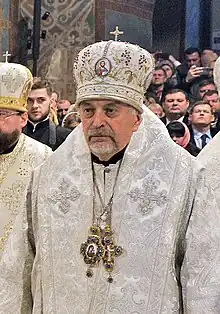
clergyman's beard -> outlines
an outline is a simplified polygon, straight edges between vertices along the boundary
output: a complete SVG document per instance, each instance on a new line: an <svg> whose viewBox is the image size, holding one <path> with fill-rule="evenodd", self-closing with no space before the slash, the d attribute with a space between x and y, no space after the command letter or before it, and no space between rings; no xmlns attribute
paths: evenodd
<svg viewBox="0 0 220 314"><path fill-rule="evenodd" d="M100 160L107 160L111 158L112 156L118 152L118 147L113 135L111 132L102 130L93 130L88 133L88 137L89 141L88 140L89 147L92 153L97 156ZM108 142L101 141L93 142L91 142L91 139L93 136L98 137L105 136L107 136L112 140Z"/></svg>
<svg viewBox="0 0 220 314"><path fill-rule="evenodd" d="M105 161L111 158L117 151L116 147L113 142L111 143L93 143L89 145L91 152L95 155L101 160L103 160L103 156ZM106 159L105 157L106 155Z"/></svg>
<svg viewBox="0 0 220 314"><path fill-rule="evenodd" d="M0 129L0 154L1 154L6 151L10 149L18 140L20 136L21 132L17 129L10 134L7 134L3 133Z"/></svg>

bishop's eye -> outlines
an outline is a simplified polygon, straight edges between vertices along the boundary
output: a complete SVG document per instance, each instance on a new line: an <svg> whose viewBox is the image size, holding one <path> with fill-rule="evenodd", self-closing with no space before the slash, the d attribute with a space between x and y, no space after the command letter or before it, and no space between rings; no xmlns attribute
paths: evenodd
<svg viewBox="0 0 220 314"><path fill-rule="evenodd" d="M112 117L116 115L117 111L117 109L113 107L110 107L105 109L105 113L108 117Z"/></svg>
<svg viewBox="0 0 220 314"><path fill-rule="evenodd" d="M94 114L94 110L95 109L91 108L87 107L89 108L84 108L83 111L84 116L86 117L90 117Z"/></svg>

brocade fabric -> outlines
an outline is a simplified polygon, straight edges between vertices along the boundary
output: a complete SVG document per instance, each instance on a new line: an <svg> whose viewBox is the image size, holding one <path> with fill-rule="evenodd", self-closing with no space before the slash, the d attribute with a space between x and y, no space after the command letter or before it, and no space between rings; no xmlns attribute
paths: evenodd
<svg viewBox="0 0 220 314"><path fill-rule="evenodd" d="M30 138L23 134L22 133L16 146L12 152L8 154L4 154L0 155L0 259L2 254L5 244L13 226L14 221L22 206L25 201L28 186L32 171L46 160L52 152L50 148Z"/></svg>
<svg viewBox="0 0 220 314"><path fill-rule="evenodd" d="M35 170L30 183L26 205L16 221L16 225L13 231L0 264L0 313L23 313L45 314L52 313L66 314L72 313L79 314L83 313L98 314L111 313L115 314L136 313L141 314L166 313L182 313L182 295L180 285L180 271L185 251L185 236L196 191L196 181L201 168L196 166L194 158L171 140L163 123L146 108L138 132L134 133L123 157L116 184L112 210L112 227L115 233L116 244L123 247L124 253L117 258L113 275L113 283L107 283L107 275L101 262L94 270L94 276L90 278L86 277L86 266L80 253L80 244L87 240L88 230L92 223L93 209L93 183L91 155L84 138L81 124L76 128L63 144L42 166ZM105 204L111 195L118 165L110 165L105 180L103 180L105 168L101 165L95 165L95 172Z"/></svg>

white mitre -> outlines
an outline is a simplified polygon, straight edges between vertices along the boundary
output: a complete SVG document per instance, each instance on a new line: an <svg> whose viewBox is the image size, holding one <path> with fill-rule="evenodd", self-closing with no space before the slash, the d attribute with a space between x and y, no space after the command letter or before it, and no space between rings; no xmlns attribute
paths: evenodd
<svg viewBox="0 0 220 314"><path fill-rule="evenodd" d="M130 105L135 108L141 113L144 95L151 81L153 69L154 69L154 60L150 53L137 45L134 45L129 43L113 41L102 41L88 46L81 51L80 51L77 59L74 65L74 74L77 87L76 106L78 106L82 101L96 99L113 99Z"/></svg>
<svg viewBox="0 0 220 314"><path fill-rule="evenodd" d="M23 112L27 111L26 107L27 103L27 98L31 89L33 82L33 78L31 73L29 69L22 65L21 64L4 62L6 63L0 63L0 109L8 109Z"/></svg>

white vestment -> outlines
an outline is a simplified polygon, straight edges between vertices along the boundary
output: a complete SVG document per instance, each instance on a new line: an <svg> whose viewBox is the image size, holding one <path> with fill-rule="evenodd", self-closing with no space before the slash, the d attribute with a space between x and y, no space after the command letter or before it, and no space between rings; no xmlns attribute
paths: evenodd
<svg viewBox="0 0 220 314"><path fill-rule="evenodd" d="M27 188L30 180L32 170L41 164L48 158L51 153L51 149L45 145L38 142L23 134L22 133L17 144L11 153L0 155L0 259L6 241L11 230L16 216L21 209L23 203L24 203L27 192Z"/></svg>
<svg viewBox="0 0 220 314"><path fill-rule="evenodd" d="M107 283L107 275L101 262L94 270L94 276L90 278L86 277L86 266L80 253L80 245L87 239L88 227L92 225L93 207L93 181L91 156L84 138L81 125L76 128L59 149L40 167L34 172L23 214L18 217L0 265L0 313L32 313L36 314L45 313L74 314L89 313L97 314L110 313L116 314L139 313L179 313L181 309L181 290L179 286L180 269L183 258L183 241L191 211L191 206L195 191L194 158L171 140L162 122L146 108L143 121L127 147L121 164L114 195L112 214L112 227L115 233L116 243L124 248L122 256L116 258L115 268L113 272L113 283ZM118 163L109 166L110 170L106 171L100 163L94 166L96 177L106 204L112 193Z"/></svg>
<svg viewBox="0 0 220 314"><path fill-rule="evenodd" d="M194 203L193 209L186 236L186 252L182 269L182 281L184 304L186 313L215 314L220 314L220 132L206 146L196 158L197 162L203 165L202 177L198 180L197 189L197 194Z"/></svg>

